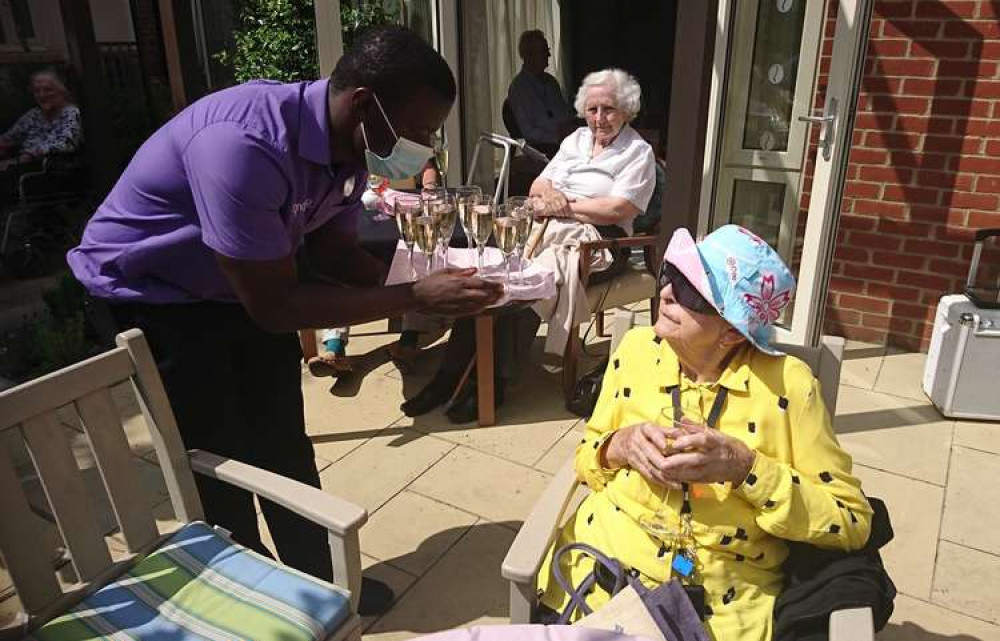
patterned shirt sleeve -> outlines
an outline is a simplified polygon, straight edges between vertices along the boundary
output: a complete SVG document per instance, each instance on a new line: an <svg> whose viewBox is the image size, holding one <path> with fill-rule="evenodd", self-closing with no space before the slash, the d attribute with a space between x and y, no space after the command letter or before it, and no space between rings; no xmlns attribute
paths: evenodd
<svg viewBox="0 0 1000 641"><path fill-rule="evenodd" d="M620 427L618 419L620 402L618 396L620 364L632 351L628 345L633 342L630 338L631 333L626 335L619 347L610 358L602 382L601 392L593 413L587 423L584 436L577 448L575 459L575 467L578 479L585 484L593 491L603 488L616 474L617 470L603 467L601 463L602 450L607 441Z"/></svg>
<svg viewBox="0 0 1000 641"><path fill-rule="evenodd" d="M852 459L840 446L833 432L830 417L822 400L819 382L813 377L800 394L791 396L789 402L800 406L791 423L793 445L790 463L782 462L758 452L751 472L734 494L741 496L758 510L756 520L761 529L786 540L805 542L822 547L847 550L860 549L866 542L870 533L872 509L860 488L860 482L852 474Z"/></svg>
<svg viewBox="0 0 1000 641"><path fill-rule="evenodd" d="M32 122L35 118L35 114L38 112L37 108L33 108L22 115L1 137L17 145L21 145L30 132Z"/></svg>

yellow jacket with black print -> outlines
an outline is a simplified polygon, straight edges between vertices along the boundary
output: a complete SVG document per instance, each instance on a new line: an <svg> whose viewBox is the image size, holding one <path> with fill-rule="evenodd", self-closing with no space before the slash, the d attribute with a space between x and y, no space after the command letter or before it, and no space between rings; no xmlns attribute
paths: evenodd
<svg viewBox="0 0 1000 641"><path fill-rule="evenodd" d="M706 629L718 641L765 641L771 638L772 606L782 586L782 565L788 554L786 541L800 541L827 548L850 550L862 548L869 536L871 509L852 473L852 459L837 443L818 383L808 366L792 356L768 356L748 345L741 348L715 383L697 384L681 374L679 361L666 341L660 341L649 327L630 331L610 360L597 406L575 455L577 478L592 491L561 531L552 549L573 541L588 543L617 559L650 586L672 578L670 567L676 550L673 540L661 540L639 525L654 520L675 529L680 522L681 490L669 491L630 469L605 469L601 464L601 446L618 429L644 422L668 424L663 417L673 417L671 388L679 385L682 408L696 407L707 417L721 386L728 389L716 428L744 442L756 451L755 464L745 481L735 490L730 484L696 484L691 487L692 524L696 541L696 569L690 580L705 587L707 607ZM566 596L551 577L551 551L538 580L543 604L560 612L566 605ZM574 553L564 557L563 572L577 586L592 568L591 561ZM599 607L610 597L599 588L587 597L591 607Z"/></svg>

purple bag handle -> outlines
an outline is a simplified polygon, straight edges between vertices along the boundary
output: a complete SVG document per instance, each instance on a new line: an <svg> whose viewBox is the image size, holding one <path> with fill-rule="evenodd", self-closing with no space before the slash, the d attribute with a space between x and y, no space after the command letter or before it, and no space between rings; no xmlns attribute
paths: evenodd
<svg viewBox="0 0 1000 641"><path fill-rule="evenodd" d="M565 545L558 549L553 556L552 567L553 576L560 587L568 596L570 601L560 616L557 623L563 625L569 624L569 620L574 612L579 609L586 615L592 614L592 610L586 603L586 595L597 582L596 575L597 564L601 565L610 571L615 578L615 585L612 592L612 596L629 584L631 578L620 563L594 547L584 543L574 542ZM563 574L561 568L561 557L574 550L579 551L593 558L595 563L595 569L582 581L580 585L574 588Z"/></svg>
<svg viewBox="0 0 1000 641"><path fill-rule="evenodd" d="M711 641L706 630L680 582L671 580L651 590L626 571L620 562L606 555L592 546L580 542L565 544L553 554L552 573L557 583L571 600L560 614L557 624L567 625L573 613L579 608L586 616L593 612L586 602L587 592L597 583L596 574L597 564L603 565L614 575L615 581L612 597L628 584L634 589L667 641ZM595 568L575 589L562 573L560 562L563 556L574 549L594 558Z"/></svg>

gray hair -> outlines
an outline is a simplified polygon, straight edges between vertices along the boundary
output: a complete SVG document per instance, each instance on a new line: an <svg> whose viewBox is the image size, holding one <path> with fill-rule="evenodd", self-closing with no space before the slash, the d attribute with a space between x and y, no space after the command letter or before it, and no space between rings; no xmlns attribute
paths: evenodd
<svg viewBox="0 0 1000 641"><path fill-rule="evenodd" d="M55 69L42 69L31 74L30 79L30 85L33 85L37 79L45 77L50 79L55 85L58 90L68 97L69 95L69 91L60 74Z"/></svg>
<svg viewBox="0 0 1000 641"><path fill-rule="evenodd" d="M584 79L576 94L574 106L579 117L584 118L585 114L587 91L593 87L604 86L613 90L615 94L615 100L617 108L626 114L627 121L631 121L637 116L641 106L641 88L637 80L630 74L620 69L614 68L609 68L588 74Z"/></svg>

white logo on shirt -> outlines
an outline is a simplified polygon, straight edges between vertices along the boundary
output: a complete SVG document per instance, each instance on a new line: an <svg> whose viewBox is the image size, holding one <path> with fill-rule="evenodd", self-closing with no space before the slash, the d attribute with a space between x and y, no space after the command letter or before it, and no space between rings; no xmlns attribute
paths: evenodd
<svg viewBox="0 0 1000 641"><path fill-rule="evenodd" d="M301 215L308 211L313 205L313 199L307 199L299 203L293 203L291 206L292 213L296 215Z"/></svg>

